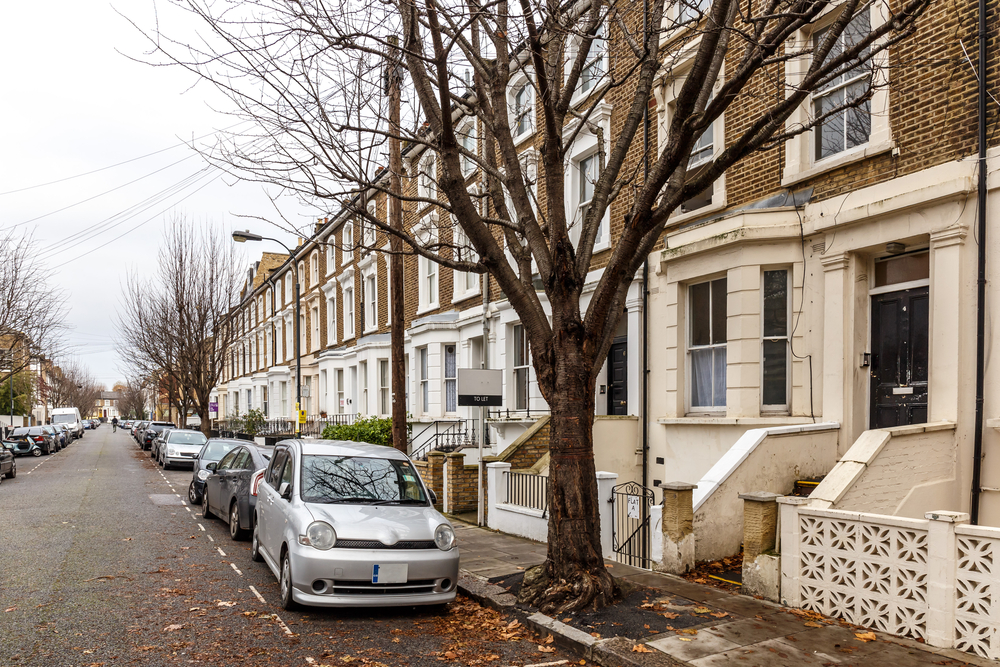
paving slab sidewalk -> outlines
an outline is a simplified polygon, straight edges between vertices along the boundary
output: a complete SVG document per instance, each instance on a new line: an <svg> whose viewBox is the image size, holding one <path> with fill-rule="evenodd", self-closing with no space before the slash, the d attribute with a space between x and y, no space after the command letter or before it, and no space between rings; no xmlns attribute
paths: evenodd
<svg viewBox="0 0 1000 667"><path fill-rule="evenodd" d="M980 665L997 667L1000 663L952 649L939 649L908 639L877 632L877 641L859 641L854 632L831 619L831 624L812 627L780 605L690 582L678 577L643 570L613 562L612 575L656 590L671 608L698 605L726 612L725 618L712 619L674 634L653 635L636 640L610 639L596 640L578 629L536 613L527 619L540 632L551 632L561 644L602 665L678 665L698 667L719 667L729 665L760 667L883 665L903 667ZM514 610L514 596L487 581L514 575L545 560L546 545L453 520L461 553L461 591L487 603ZM643 644L651 653L635 648Z"/></svg>

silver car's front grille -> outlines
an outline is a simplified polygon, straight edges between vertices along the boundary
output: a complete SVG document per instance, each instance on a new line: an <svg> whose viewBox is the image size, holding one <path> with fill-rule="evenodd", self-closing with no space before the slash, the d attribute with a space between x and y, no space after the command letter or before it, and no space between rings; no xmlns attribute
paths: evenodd
<svg viewBox="0 0 1000 667"><path fill-rule="evenodd" d="M397 584L374 584L368 581L334 581L328 592L333 595L411 595L432 593L434 588L434 580L412 580L405 583Z"/></svg>
<svg viewBox="0 0 1000 667"><path fill-rule="evenodd" d="M335 546L337 548L357 549L404 550L409 550L432 549L437 548L433 540L400 541L392 545L387 545L377 540L363 540L337 539Z"/></svg>

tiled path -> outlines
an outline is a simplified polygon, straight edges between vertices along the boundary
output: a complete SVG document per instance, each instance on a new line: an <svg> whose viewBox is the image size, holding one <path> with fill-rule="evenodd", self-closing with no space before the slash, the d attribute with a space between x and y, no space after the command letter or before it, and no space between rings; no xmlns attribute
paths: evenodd
<svg viewBox="0 0 1000 667"><path fill-rule="evenodd" d="M876 641L864 642L857 639L853 631L836 623L815 627L805 626L807 620L792 614L783 607L670 576L646 571L615 563L613 575L662 591L665 608L699 605L728 613L727 617L693 626L697 634L656 635L643 640L650 647L661 651L679 664L706 667L737 665L748 667L847 666L855 665L896 667L982 665L999 665L994 662L954 650L933 648L913 641L879 633ZM455 521L455 525L461 551L461 567L465 572L487 579L499 578L518 572L544 561L546 545Z"/></svg>

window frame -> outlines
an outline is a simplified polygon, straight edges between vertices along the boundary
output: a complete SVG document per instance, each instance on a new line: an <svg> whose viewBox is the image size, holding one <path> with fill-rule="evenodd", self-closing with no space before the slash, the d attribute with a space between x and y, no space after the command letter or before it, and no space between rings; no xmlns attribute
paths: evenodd
<svg viewBox="0 0 1000 667"><path fill-rule="evenodd" d="M531 136L535 131L536 124L535 101L535 93L531 78L533 71L529 67L524 71L519 71L512 77L507 90L508 117L511 121L510 128L513 142L516 144ZM521 92L525 93L527 98L523 100L523 106L517 101ZM520 129L522 117L526 120L524 129Z"/></svg>
<svg viewBox="0 0 1000 667"><path fill-rule="evenodd" d="M514 323L511 328L511 367L512 371L511 400L515 411L528 411L530 404L530 370L531 366L530 345L522 323ZM520 346L518 342L518 332L520 332ZM519 397L523 397L523 403L519 402Z"/></svg>
<svg viewBox="0 0 1000 667"><path fill-rule="evenodd" d="M427 345L417 349L417 363L419 392L420 402L421 414L428 414L430 410L429 389L430 385L429 370L429 351Z"/></svg>
<svg viewBox="0 0 1000 667"><path fill-rule="evenodd" d="M392 410L391 397L391 369L389 359L381 358L378 361L379 383L379 415L390 415Z"/></svg>
<svg viewBox="0 0 1000 667"><path fill-rule="evenodd" d="M458 347L456 343L446 343L442 345L443 350L442 359L442 370L444 394L444 413L451 414L457 413L457 380L458 358ZM455 375L449 375L449 355L453 365L451 370Z"/></svg>
<svg viewBox="0 0 1000 667"><path fill-rule="evenodd" d="M721 405L697 405L694 401L694 361L692 352L710 349L714 351L720 348L725 349L728 364L728 302L726 305L726 340L722 343L711 343L711 337L714 326L712 284L718 281L726 281L726 300L728 301L728 279L726 275L722 275L690 282L686 286L686 327L685 358L687 370L686 389L688 413L693 414L723 414L727 411L728 399L728 367L726 371L726 376ZM691 294L692 289L703 284L709 284L709 315L708 328L710 339L708 345L693 345L693 332L695 321L694 306ZM714 359L713 360L712 386L713 402L715 402L715 388Z"/></svg>
<svg viewBox="0 0 1000 667"><path fill-rule="evenodd" d="M791 267L781 267L771 268L761 267L760 328L760 339L761 343L760 352L760 408L761 414L790 414L792 386L791 380L792 372L792 362L791 349L793 317L793 271ZM764 383L765 377L764 348L766 342L776 342L781 340L785 341L785 404L768 404L764 403L765 391ZM767 315L766 304L766 274L771 272L784 272L786 284L785 323L785 334L781 336L766 334L766 324L765 319Z"/></svg>

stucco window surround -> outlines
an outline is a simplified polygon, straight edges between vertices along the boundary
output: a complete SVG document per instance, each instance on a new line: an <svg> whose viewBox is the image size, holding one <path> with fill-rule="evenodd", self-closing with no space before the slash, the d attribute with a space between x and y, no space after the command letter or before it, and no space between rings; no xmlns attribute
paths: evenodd
<svg viewBox="0 0 1000 667"><path fill-rule="evenodd" d="M326 266L326 272L327 276L331 276L336 270L336 237L331 234L324 238L322 242L325 244Z"/></svg>
<svg viewBox="0 0 1000 667"><path fill-rule="evenodd" d="M872 57L868 65L872 71L872 96L870 102L870 127L868 141L841 151L822 159L818 159L815 128L791 138L785 144L785 163L781 185L794 184L848 164L893 150L895 146L892 135L890 121L888 73L888 50L883 50ZM797 32L789 42L788 49L811 49L815 35L827 28L838 18L843 7L837 4L831 7L813 24ZM809 54L786 62L787 94L791 94L803 79L811 63ZM791 114L785 124L786 131L791 131L811 121L814 116L815 96L811 96ZM888 19L885 5L881 3L869 3L860 12L870 11L870 26L872 30L879 29Z"/></svg>
<svg viewBox="0 0 1000 667"><path fill-rule="evenodd" d="M337 276L337 280L340 285L343 296L342 302L343 312L343 339L346 341L354 337L354 283L355 271L354 267L348 267L341 274Z"/></svg>
<svg viewBox="0 0 1000 667"><path fill-rule="evenodd" d="M364 333L375 332L378 328L378 294L377 263L373 254L367 257L358 264L361 272L364 298L362 305L364 312Z"/></svg>
<svg viewBox="0 0 1000 667"><path fill-rule="evenodd" d="M436 185L437 173L436 156L432 151L427 150L424 155L420 157L417 163L416 177L417 181L417 193L418 197L428 199L436 199L437 191ZM428 205L426 202L418 202L416 207L423 208Z"/></svg>
<svg viewBox="0 0 1000 667"><path fill-rule="evenodd" d="M479 294L479 274L472 272L457 271L453 272L453 301L461 300ZM475 261L479 258L466 234L455 218L452 215L453 251L454 257L460 261Z"/></svg>
<svg viewBox="0 0 1000 667"><path fill-rule="evenodd" d="M533 71L530 67L512 74L507 90L508 120L513 140L515 144L525 140L533 134L536 125L535 116L535 98L534 85L531 79Z"/></svg>
<svg viewBox="0 0 1000 667"><path fill-rule="evenodd" d="M676 100L681 91L694 60L695 50L687 49L682 58L653 90L657 105L657 123L658 145L666 147L668 141L669 129L675 117ZM683 203L671 216L671 222L679 222L704 216L724 209L728 205L724 173L704 192ZM697 140L692 152L688 167L689 174L694 175L698 169L708 165L725 149L725 112L716 119ZM713 96L720 90L724 82L722 73L720 73L713 87ZM685 204L691 206L696 202L700 204L697 208L685 209Z"/></svg>
<svg viewBox="0 0 1000 667"><path fill-rule="evenodd" d="M375 244L376 236L376 227L366 220L361 223L363 232L362 237L362 243L364 247L364 254L368 255ZM369 216L377 219L377 203L373 201L368 203L367 210Z"/></svg>
<svg viewBox="0 0 1000 667"><path fill-rule="evenodd" d="M571 105L576 106L584 102L596 93L601 93L610 83L609 73L610 69L608 41L607 37L608 31L607 23L603 20L598 28L590 47L584 66L579 76L577 85L571 100ZM580 35L571 35L567 41L567 46L565 52L564 77L568 77L570 70L575 63L584 38Z"/></svg>
<svg viewBox="0 0 1000 667"><path fill-rule="evenodd" d="M463 120L458 126L456 133L461 147L466 151L474 155L478 154L478 135L475 117L471 117ZM475 172L477 165L475 160L465 155L461 155L460 160L462 172L463 176L467 178Z"/></svg>
<svg viewBox="0 0 1000 667"><path fill-rule="evenodd" d="M418 260L418 315L436 309L440 306L440 283L439 279L440 267L432 260L419 255ZM434 243L438 240L438 211L431 211L421 220L420 227L414 231L415 239L422 245Z"/></svg>
<svg viewBox="0 0 1000 667"><path fill-rule="evenodd" d="M317 250L315 250L311 253L310 258L309 285L314 286L318 284L319 280L319 254Z"/></svg>
<svg viewBox="0 0 1000 667"><path fill-rule="evenodd" d="M602 103L597 106L569 149L564 188L564 197L566 204L566 215L569 222L571 238L575 246L579 245L584 214L589 206L588 192L592 197L593 190L600 175L599 167L598 138L595 128L602 129L605 154L609 155L612 145L610 128L612 104ZM597 238L594 247L594 253L610 247L610 205L601 220ZM568 136L575 132L579 120L569 124L564 132L564 136ZM584 169L589 163L594 167L587 171L592 177L585 176Z"/></svg>
<svg viewBox="0 0 1000 667"><path fill-rule="evenodd" d="M326 303L326 321L327 325L326 330L326 345L330 346L337 343L337 311L336 307L337 297L336 293L337 289L337 282L333 281L329 281L321 287Z"/></svg>

